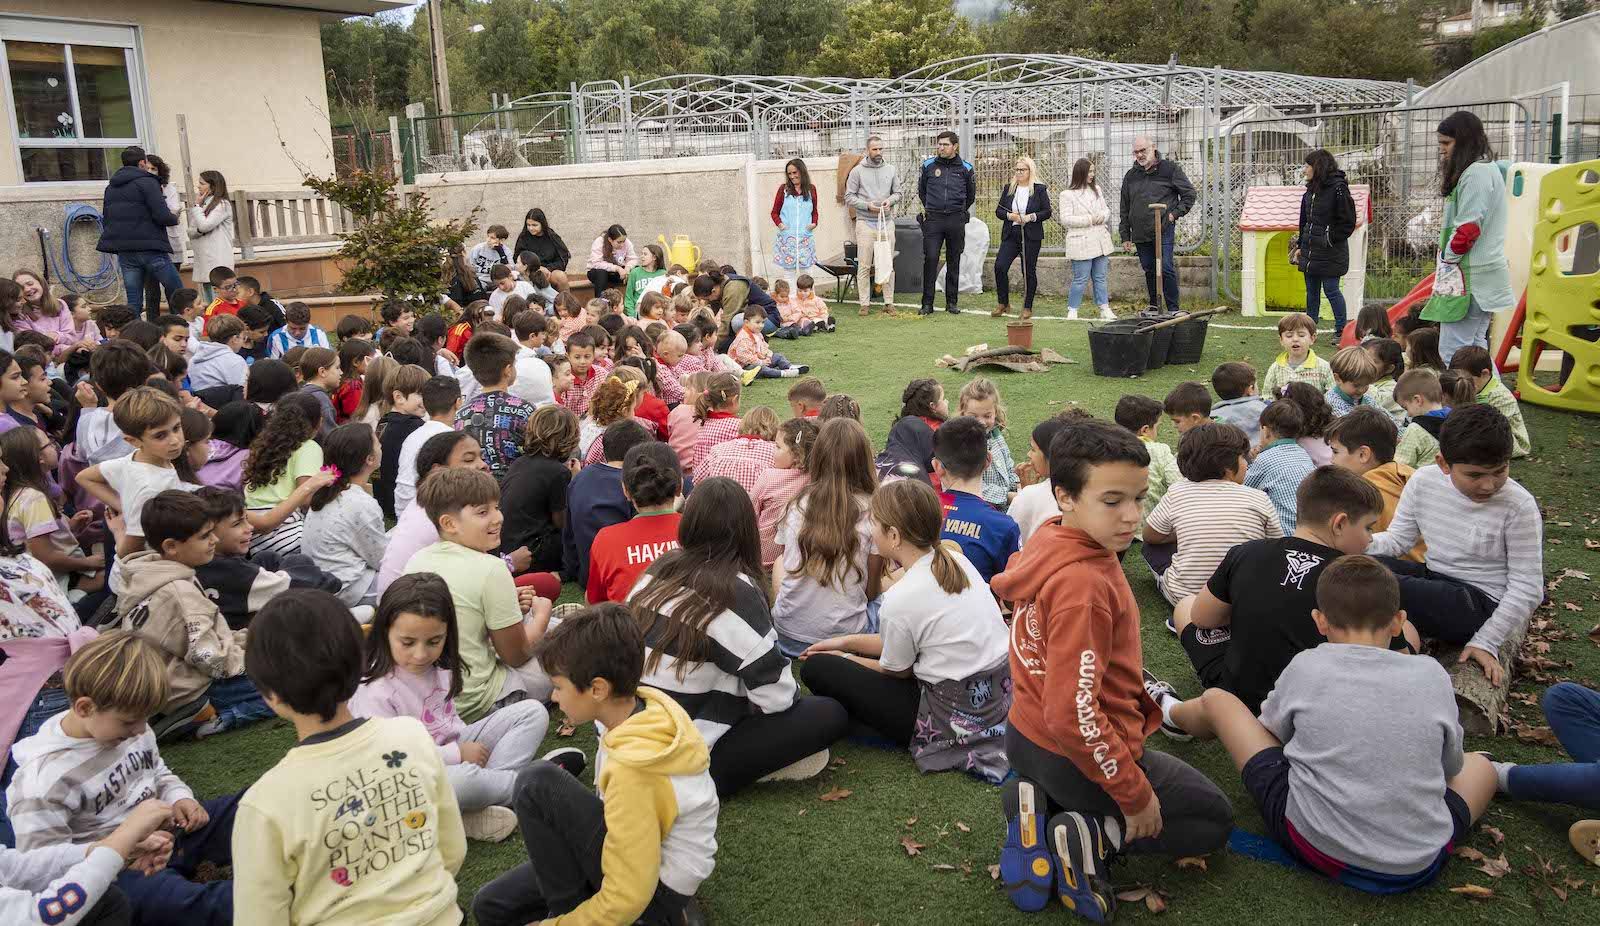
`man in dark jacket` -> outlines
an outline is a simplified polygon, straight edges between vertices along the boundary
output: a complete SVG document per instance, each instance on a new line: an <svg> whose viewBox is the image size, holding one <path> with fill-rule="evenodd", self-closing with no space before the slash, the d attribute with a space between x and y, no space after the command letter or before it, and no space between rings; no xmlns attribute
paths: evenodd
<svg viewBox="0 0 1600 926"><path fill-rule="evenodd" d="M169 301L182 284L172 258L171 248L166 229L177 224L179 220L166 205L159 182L152 171L143 149L130 145L121 154L122 167L110 179L103 198L103 232L97 247L99 251L116 255L129 303L141 302L146 276L153 277L165 291Z"/></svg>
<svg viewBox="0 0 1600 926"><path fill-rule="evenodd" d="M1119 232L1125 251L1137 251L1146 278L1149 305L1157 308L1156 273L1161 274L1167 312L1179 311L1179 282L1173 254L1176 221L1191 210L1196 200L1196 191L1177 163L1162 158L1149 138L1141 136L1134 140L1135 165L1126 173L1121 187ZM1156 203L1164 204L1161 252L1158 266L1155 245L1155 212L1149 207Z"/></svg>
<svg viewBox="0 0 1600 926"><path fill-rule="evenodd" d="M959 138L954 132L944 131L937 136L936 156L928 158L922 164L917 187L924 213L920 218L923 235L924 262L923 287L920 315L933 314L935 278L942 244L946 251L945 297L947 312L958 315L959 264L964 247L965 227L976 197L975 173L972 164L959 157Z"/></svg>

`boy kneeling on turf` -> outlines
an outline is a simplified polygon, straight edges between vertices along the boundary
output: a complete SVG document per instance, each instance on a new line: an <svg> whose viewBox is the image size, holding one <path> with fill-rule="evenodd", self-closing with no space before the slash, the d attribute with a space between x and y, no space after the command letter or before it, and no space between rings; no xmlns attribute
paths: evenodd
<svg viewBox="0 0 1600 926"><path fill-rule="evenodd" d="M1315 623L1329 641L1295 656L1264 703L1258 721L1236 696L1216 688L1174 710L1174 718L1196 736L1220 738L1232 757L1272 836L1301 863L1347 886L1375 894L1399 893L1422 886L1436 878L1452 850L1486 809L1497 787L1495 770L1482 754L1464 754L1452 679L1435 660L1408 656L1388 649L1405 620L1396 579L1384 566L1366 555L1344 556L1324 569L1317 583Z"/></svg>
<svg viewBox="0 0 1600 926"><path fill-rule="evenodd" d="M1120 851L1196 857L1224 845L1234 820L1231 806L1217 785L1176 757L1145 749L1145 739L1162 721L1161 712L1143 687L1139 609L1116 555L1133 542L1148 478L1149 453L1137 436L1107 421L1072 421L1052 439L1049 453L1051 486L1062 516L1041 526L990 585L999 598L1015 602L1010 654L1013 697L1005 750L1018 777L1003 792L1008 832L1001 854L1001 877L1014 904L1026 911L1040 910L1054 894L1072 911L1095 922L1108 921L1116 903L1107 864Z"/></svg>
<svg viewBox="0 0 1600 926"><path fill-rule="evenodd" d="M623 605L608 603L587 609L561 622L539 643L536 656L553 678L554 699L574 725L594 721L601 738L595 762L596 795L560 767L540 761L520 773L514 805L530 859L482 888L473 901L473 913L480 926L512 926L535 922L661 926L703 922L692 896L712 870L719 803L709 771L710 753L692 720L670 695L639 685L644 663L644 640L630 611Z"/></svg>

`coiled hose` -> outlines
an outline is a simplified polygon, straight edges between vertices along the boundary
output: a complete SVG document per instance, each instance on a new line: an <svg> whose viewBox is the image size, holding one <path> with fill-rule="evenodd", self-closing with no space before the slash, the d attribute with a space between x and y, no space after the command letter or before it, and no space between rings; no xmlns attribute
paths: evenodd
<svg viewBox="0 0 1600 926"><path fill-rule="evenodd" d="M93 273L83 274L74 265L70 249L71 234L75 223L90 223L97 241L103 230L102 214L90 204L74 203L66 206L59 253L53 253L49 245L49 232L42 228L38 229L43 252L52 276L69 292L83 295L113 288L120 282L120 271L111 254L101 252L99 266Z"/></svg>

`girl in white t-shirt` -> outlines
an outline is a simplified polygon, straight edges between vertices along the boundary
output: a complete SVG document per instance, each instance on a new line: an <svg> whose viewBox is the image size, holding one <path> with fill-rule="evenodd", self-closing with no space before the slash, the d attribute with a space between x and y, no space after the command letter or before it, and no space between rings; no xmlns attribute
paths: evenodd
<svg viewBox="0 0 1600 926"><path fill-rule="evenodd" d="M834 419L822 426L807 463L810 482L791 503L773 535L777 553L772 572L774 595L772 614L781 652L793 659L816 641L844 634L871 633L877 630L873 602L880 594L883 563L873 542L868 509L876 483L871 447L863 427L851 419Z"/></svg>
<svg viewBox="0 0 1600 926"><path fill-rule="evenodd" d="M854 719L869 726L894 744L909 748L920 772L961 769L997 784L1009 771L1003 747L1010 696L1007 630L994 597L975 568L956 547L940 543L943 509L937 493L919 480L904 480L881 486L871 499L870 516L875 547L904 572L882 598L880 632L851 634L816 642L803 655L802 679L814 694L838 699Z"/></svg>

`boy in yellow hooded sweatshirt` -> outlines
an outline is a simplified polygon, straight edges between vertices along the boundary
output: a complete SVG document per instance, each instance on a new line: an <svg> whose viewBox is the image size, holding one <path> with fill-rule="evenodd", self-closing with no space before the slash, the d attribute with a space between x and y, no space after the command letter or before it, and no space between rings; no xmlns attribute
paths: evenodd
<svg viewBox="0 0 1600 926"><path fill-rule="evenodd" d="M687 713L667 694L639 684L643 669L644 641L633 617L623 605L607 603L584 610L551 630L538 646L537 658L555 683L553 697L572 723L595 722L601 739L595 762L597 794L588 792L572 775L549 763L539 761L520 774L513 806L531 859L482 888L473 900L473 914L481 926L539 923L549 926L661 926L704 922L692 895L713 869L718 800L709 771L709 750Z"/></svg>

